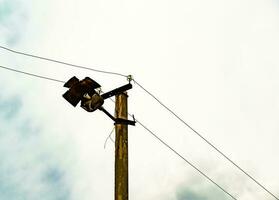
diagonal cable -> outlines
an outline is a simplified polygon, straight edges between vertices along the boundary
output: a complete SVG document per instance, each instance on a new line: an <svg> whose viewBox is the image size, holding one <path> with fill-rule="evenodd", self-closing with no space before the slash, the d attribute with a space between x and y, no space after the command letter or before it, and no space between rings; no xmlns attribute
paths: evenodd
<svg viewBox="0 0 279 200"><path fill-rule="evenodd" d="M39 75L27 72L19 70L18 70L11 68L3 66L0 65L0 68L3 69L11 71L18 73L24 74L25 75L32 76L34 77L48 80L62 83L65 83L65 81L62 81L57 79L51 78L44 76Z"/></svg>
<svg viewBox="0 0 279 200"><path fill-rule="evenodd" d="M153 98L162 106L173 115L181 122L191 130L205 142L214 149L237 168L252 180L259 186L263 189L273 197L277 200L279 200L279 198L277 197L262 184L258 181L242 168L231 159L218 148L203 136L191 126L180 117L172 110L161 101L154 95L141 85L141 84L134 80L135 84L137 85L148 94Z"/></svg>
<svg viewBox="0 0 279 200"><path fill-rule="evenodd" d="M152 131L150 129L137 119L134 120L139 124L147 131L157 139L165 146L179 157L193 168L197 171L203 176L211 182L221 190L233 199L236 200L237 200L236 197L235 197L211 178L203 172L188 160L179 153L173 148L165 142ZM129 116L134 118L134 116L132 114L128 113ZM116 102L113 99L109 98L112 102Z"/></svg>
<svg viewBox="0 0 279 200"><path fill-rule="evenodd" d="M165 142L160 138L152 131L146 126L138 120L136 118L136 122L139 124L147 131L163 144L165 146L179 157L184 161L198 172L207 179L211 182L221 190L233 199L236 200L238 199L235 197L225 189L216 182L202 171L193 164L179 153L173 148ZM133 115L128 114L131 116Z"/></svg>
<svg viewBox="0 0 279 200"><path fill-rule="evenodd" d="M23 55L25 56L34 58L47 61L56 63L69 66L76 68L78 68L93 71L95 72L108 74L120 76L124 77L128 77L125 75L120 73L108 71L101 70L95 69L89 67L81 66L83 65L78 65L62 61L57 60L50 58L48 58L36 55L23 52L14 50L0 45L0 48L13 53Z"/></svg>

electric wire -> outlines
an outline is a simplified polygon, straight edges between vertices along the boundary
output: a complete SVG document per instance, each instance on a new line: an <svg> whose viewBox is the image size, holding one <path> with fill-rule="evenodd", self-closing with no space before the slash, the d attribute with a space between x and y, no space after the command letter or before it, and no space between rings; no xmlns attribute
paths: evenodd
<svg viewBox="0 0 279 200"><path fill-rule="evenodd" d="M140 84L136 81L134 79L135 84L136 84L152 97L161 105L177 118L180 121L185 125L197 135L209 145L213 148L220 154L230 162L247 176L251 179L258 185L267 192L271 195L276 199L279 200L276 196L272 193L264 186L260 183L243 169L233 161L226 155L208 140L192 127L181 118L173 111L163 103L154 95L145 88Z"/></svg>
<svg viewBox="0 0 279 200"><path fill-rule="evenodd" d="M0 45L0 49L1 48L10 52L21 55L38 59L43 60L60 64L70 66L76 68L78 68L92 71L100 73L102 73L114 75L125 77L128 77L125 75L120 73L108 71L101 70L95 69L89 67L81 66L83 65L78 65L62 61L56 60L57 59L48 58L36 55L23 52L14 50L10 48L5 47Z"/></svg>
<svg viewBox="0 0 279 200"><path fill-rule="evenodd" d="M19 73L24 74L29 76L33 76L34 77L48 80L57 82L61 83L65 83L65 81L62 81L57 79L51 78L44 76L39 75L27 72L19 70L18 70L11 68L0 65L0 68L3 69Z"/></svg>
<svg viewBox="0 0 279 200"><path fill-rule="evenodd" d="M179 153L173 148L165 142L160 138L152 131L146 126L142 123L139 120L135 119L138 124L139 124L147 131L151 134L157 139L170 150L182 159L188 164L201 174L203 176L215 185L221 190L228 195L233 199L237 200L236 197L235 197L227 191L221 186L211 178L203 172L188 160ZM63 83L66 83L63 81L59 80L43 76L27 72L14 69L2 66L0 66L0 68L15 72L30 76L31 76L47 80L52 81ZM110 137L114 129L113 129L110 134L108 138ZM131 117L135 117L133 115L129 114ZM114 102L115 101L110 98L110 100Z"/></svg>
<svg viewBox="0 0 279 200"><path fill-rule="evenodd" d="M157 139L165 146L174 153L185 162L188 164L197 171L203 176L211 182L226 194L232 198L232 199L237 200L237 198L235 197L225 189L216 182L202 171L188 160L179 153L173 148L164 141L152 131L145 125L137 119L135 119L133 114L128 113L129 116L134 118L137 123L141 125L143 128ZM116 102L113 99L109 98L112 102Z"/></svg>
<svg viewBox="0 0 279 200"><path fill-rule="evenodd" d="M109 138L114 144L115 142L111 137L112 134L115 128L114 126L113 128L108 136L105 141L104 146L104 150L106 147L106 145Z"/></svg>
<svg viewBox="0 0 279 200"><path fill-rule="evenodd" d="M139 124L147 131L152 135L164 145L170 150L183 160L193 168L197 171L203 176L211 182L221 190L233 199L236 200L238 199L235 197L225 189L216 182L202 171L193 164L179 153L173 148L165 142L160 138L152 131L146 126L138 120L136 118L136 122Z"/></svg>
<svg viewBox="0 0 279 200"><path fill-rule="evenodd" d="M272 196L277 200L279 200L279 198L277 197L262 184L258 181L242 168L226 155L218 148L214 145L197 131L187 123L172 110L161 101L138 82L137 81L133 79L134 83L139 86L139 87L153 98L162 106L173 115L181 122L185 125L197 135L210 146L214 149L237 168L241 171L248 177L252 180L259 186ZM35 55L26 53L24 52L14 50L0 45L0 48L9 51L13 53L22 55L39 59L57 63L77 68L103 73L120 76L128 78L129 76L120 73L107 71L100 70L94 69L80 65L77 65L57 60L40 56ZM40 76L34 75L38 77Z"/></svg>
<svg viewBox="0 0 279 200"><path fill-rule="evenodd" d="M160 100L154 95L139 83L138 82L134 80L134 83L137 85L148 94L153 98L162 106L173 115L181 122L191 130L198 136L206 143L214 149L227 160L242 172L248 177L252 180L259 186L263 189L273 197L278 200L279 200L278 197L277 197L262 184L258 181L242 168L231 159L218 148L207 139L203 136L191 126L187 123L172 110L167 106Z"/></svg>

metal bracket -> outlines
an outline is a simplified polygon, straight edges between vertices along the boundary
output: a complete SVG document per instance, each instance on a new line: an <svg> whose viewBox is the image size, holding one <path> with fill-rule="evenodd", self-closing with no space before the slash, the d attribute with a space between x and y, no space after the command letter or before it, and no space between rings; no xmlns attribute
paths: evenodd
<svg viewBox="0 0 279 200"><path fill-rule="evenodd" d="M128 90L132 88L132 84L128 83L130 84L127 84L125 85L110 91L101 95L103 98L104 99L106 99L116 95L123 92Z"/></svg>
<svg viewBox="0 0 279 200"><path fill-rule="evenodd" d="M123 124L135 126L136 123L135 118L133 121L125 119L120 118L116 118L115 120L115 124Z"/></svg>
<svg viewBox="0 0 279 200"><path fill-rule="evenodd" d="M135 126L136 122L134 116L133 117L133 121L125 119L120 118L116 118L109 113L104 107L101 107L98 109L102 111L116 123L114 124L123 124Z"/></svg>

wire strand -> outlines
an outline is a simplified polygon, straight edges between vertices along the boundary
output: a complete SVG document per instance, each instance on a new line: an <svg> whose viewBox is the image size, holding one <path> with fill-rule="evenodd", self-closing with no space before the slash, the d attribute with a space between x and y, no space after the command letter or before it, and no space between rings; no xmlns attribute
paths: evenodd
<svg viewBox="0 0 279 200"><path fill-rule="evenodd" d="M104 144L104 150L106 147L106 145L109 138L114 144L116 142L112 140L111 136L115 128L114 126L110 133L107 137Z"/></svg>
<svg viewBox="0 0 279 200"><path fill-rule="evenodd" d="M24 74L29 76L33 76L34 77L48 80L57 82L61 83L65 83L65 81L62 81L57 79L51 78L44 76L39 75L27 72L18 70L11 68L0 65L0 68L3 69L19 73Z"/></svg>
<svg viewBox="0 0 279 200"><path fill-rule="evenodd" d="M83 65L78 65L62 61L56 60L57 59L48 58L36 55L23 52L14 50L0 45L0 49L1 48L10 52L21 55L34 58L43 60L60 64L70 66L76 68L78 68L92 71L100 73L102 73L114 75L125 77L128 77L125 75L120 73L108 71L101 70L95 69L89 67L81 66Z"/></svg>
<svg viewBox="0 0 279 200"><path fill-rule="evenodd" d="M228 195L233 199L237 200L237 198L235 197L221 186L211 178L203 172L188 160L179 153L173 148L165 142L160 138L152 131L146 126L138 120L136 118L136 122L139 124L147 131L163 144L165 146L174 153L188 164L197 171L203 176L211 182L221 190ZM133 115L128 114L131 116Z"/></svg>
<svg viewBox="0 0 279 200"><path fill-rule="evenodd" d="M233 199L237 200L236 197L235 197L227 191L221 186L216 182L208 176L193 164L179 153L173 148L165 142L160 138L152 131L146 126L138 120L136 118L135 121L139 124L147 131L157 139L170 150L174 153L184 161L192 167L197 171L203 176L215 185L225 193L231 197ZM129 116L134 118L134 116L132 114L128 113ZM109 98L111 101L115 103L115 101L113 99Z"/></svg>
<svg viewBox="0 0 279 200"><path fill-rule="evenodd" d="M214 149L220 154L227 160L231 163L248 177L252 180L259 186L263 189L273 197L278 200L279 200L278 197L277 197L262 184L258 181L242 168L231 159L218 148L203 136L191 126L187 123L172 110L161 101L154 95L150 92L144 87L141 84L134 80L135 84L137 85L148 94L153 98L162 106L173 115L181 122L191 130L205 142Z"/></svg>

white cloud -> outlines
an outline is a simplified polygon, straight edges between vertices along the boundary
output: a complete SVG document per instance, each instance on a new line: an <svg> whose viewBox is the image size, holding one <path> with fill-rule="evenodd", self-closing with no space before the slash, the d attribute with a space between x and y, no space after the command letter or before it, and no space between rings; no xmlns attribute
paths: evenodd
<svg viewBox="0 0 279 200"><path fill-rule="evenodd" d="M29 52L88 66L102 66L99 69L133 74L135 78L157 95L196 129L276 193L278 176L276 173L279 163L275 158L279 150L276 143L278 128L276 120L278 115L278 46L278 8L270 1L235 1L231 2L219 1L121 1L115 2L109 1L84 1L80 3L73 1L49 1L43 5L39 2L29 5L31 20L26 31L30 37L25 37L18 47ZM101 113L89 114L78 108L73 108L65 102L61 96L65 90L61 84L46 82L0 71L4 76L1 82L5 92L20 95L23 99L23 117L28 113L31 120L43 127L40 137L43 144L42 151L47 151L65 172L70 186L72 199L107 199L113 197L113 144L103 151L103 144L112 127L112 122ZM258 196L265 199L269 196L242 175L184 127L136 87L129 93L130 111L195 164L236 194L241 194L243 199L247 200ZM199 176L160 144L146 134L144 130L138 126L130 129L130 195L132 199L153 199L159 197L167 199L175 199L176 188L186 179ZM27 71L65 80L76 74L79 78L89 75L103 85L105 91L125 83L124 79L70 68L56 64L23 58L6 53L3 61L10 66L20 66ZM211 184L200 182L204 179L200 178L194 191L199 191L199 182L202 190L211 192ZM237 186L243 178L247 190ZM113 106L109 103L104 104L113 114ZM62 160L64 153L68 156L66 162ZM222 179L228 173L232 179ZM7 123L7 130L13 125ZM20 120L13 124L21 124Z"/></svg>

